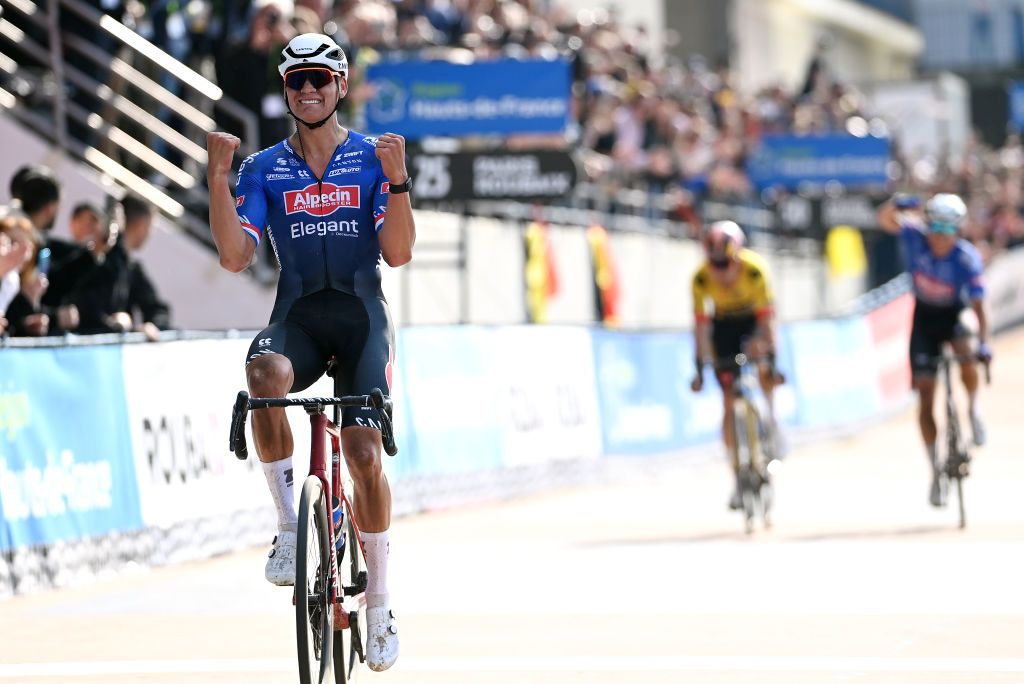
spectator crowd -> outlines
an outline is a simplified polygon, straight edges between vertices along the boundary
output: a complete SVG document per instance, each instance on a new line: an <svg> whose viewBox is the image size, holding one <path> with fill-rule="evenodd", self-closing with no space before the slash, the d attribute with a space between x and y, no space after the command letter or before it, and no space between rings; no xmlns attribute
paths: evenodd
<svg viewBox="0 0 1024 684"><path fill-rule="evenodd" d="M604 207L617 210L607 199L643 192L668 210L668 216L689 224L694 235L700 228L701 204L706 200L759 204L765 200L746 173L746 160L761 136L771 133L811 134L821 132L886 133L885 123L869 113L864 95L829 69L830 43L824 38L810 57L804 78L797 88L769 87L753 93L740 92L727 65L695 55L685 60L673 57L674 36L668 31L665 46L655 46L644 27L630 25L596 3L592 9L572 10L556 0L192 0L183 3L164 0L89 1L219 84L225 93L250 110L259 120L259 148L270 146L290 133L294 125L283 105L277 66L281 47L295 34L312 31L330 34L347 52L351 66L350 89L343 116L355 128L360 130L362 105L372 93L363 79L367 66L394 53L457 61L498 58L568 58L573 72L571 125L559 139L513 138L506 145L568 146L579 154L585 179L596 186ZM992 150L977 142L942 159L910 159L895 140L891 189L926 194L939 191L958 192L967 199L971 210L966 234L986 256L1024 241L1024 221L1021 217L1024 152L1018 137L1010 136L1002 149ZM223 114L218 126L241 135L240 123Z"/></svg>
<svg viewBox="0 0 1024 684"><path fill-rule="evenodd" d="M611 11L598 7L576 11L554 0L193 0L187 3L151 0L122 5L122 18L164 49L216 80L227 93L253 111L260 120L260 147L267 147L289 134L293 123L282 107L276 67L280 48L295 34L310 31L329 33L346 51L352 66L350 95L346 104L348 120L358 129L362 104L371 93L362 80L366 66L394 52L458 61L495 58L569 58L573 64L572 123L565 143L580 151L586 179L600 186L599 196L614 197L618 191L639 189L665 196L676 217L699 229L699 207L704 198L756 202L758 194L745 171L747 155L765 133L806 134L829 131L885 133L885 124L867 112L863 95L829 70L829 42L823 39L811 57L802 84L793 92L776 85L751 94L737 91L728 67L695 55L686 61L671 58L673 37L670 31L664 50L655 50L645 27L626 25ZM1011 137L1004 148L995 151L978 144L942 160L905 158L896 139L893 187L923 193L957 191L970 200L971 213L967 236L987 254L1024 241L1024 222L1020 215L1023 155L1019 138ZM238 125L227 119L221 124L229 130Z"/></svg>
<svg viewBox="0 0 1024 684"><path fill-rule="evenodd" d="M61 186L53 172L45 166L28 165L21 168L10 178L11 205L0 208L0 335L33 336L110 333L134 331L142 332L151 340L158 339L159 331L169 326L169 307L161 300L136 255L148 239L153 219L153 208L143 199L130 195L104 209L87 201L72 208L68 229L73 240L63 240L52 235L60 212Z"/></svg>

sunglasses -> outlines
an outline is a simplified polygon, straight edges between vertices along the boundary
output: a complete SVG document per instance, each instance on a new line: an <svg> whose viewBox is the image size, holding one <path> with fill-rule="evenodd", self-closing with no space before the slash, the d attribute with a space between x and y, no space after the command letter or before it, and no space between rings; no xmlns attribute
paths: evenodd
<svg viewBox="0 0 1024 684"><path fill-rule="evenodd" d="M323 88L332 82L336 75L333 71L323 68L306 68L304 69L295 69L286 73L284 77L285 86L292 90L298 91L302 89L307 81L316 89Z"/></svg>
<svg viewBox="0 0 1024 684"><path fill-rule="evenodd" d="M732 263L732 259L725 257L727 258L709 258L709 263L712 268L718 270L723 270L729 267Z"/></svg>
<svg viewBox="0 0 1024 684"><path fill-rule="evenodd" d="M958 226L956 224L945 222L931 222L929 225L930 232L943 235L957 235L959 230Z"/></svg>

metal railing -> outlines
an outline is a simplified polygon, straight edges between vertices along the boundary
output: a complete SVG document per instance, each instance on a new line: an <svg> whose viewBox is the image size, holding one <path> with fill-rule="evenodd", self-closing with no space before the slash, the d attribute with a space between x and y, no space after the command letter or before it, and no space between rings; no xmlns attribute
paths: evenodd
<svg viewBox="0 0 1024 684"><path fill-rule="evenodd" d="M1 0L0 31L0 107L41 136L105 174L124 189L145 197L176 224L209 244L211 240L205 214L209 196L203 181L206 161L205 136L217 127L216 118L225 116L238 122L244 133L242 155L256 151L258 116L227 96L216 85L119 22L79 0ZM77 32L65 28L68 21L79 27Z"/></svg>

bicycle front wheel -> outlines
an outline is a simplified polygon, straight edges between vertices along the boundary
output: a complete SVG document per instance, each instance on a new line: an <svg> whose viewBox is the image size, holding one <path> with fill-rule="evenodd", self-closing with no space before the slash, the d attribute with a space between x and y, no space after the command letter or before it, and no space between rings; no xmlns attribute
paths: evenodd
<svg viewBox="0 0 1024 684"><path fill-rule="evenodd" d="M304 482L299 502L295 589L296 627L300 684L326 684L330 672L333 623L330 607L330 576L331 568L328 505L321 481L311 474Z"/></svg>

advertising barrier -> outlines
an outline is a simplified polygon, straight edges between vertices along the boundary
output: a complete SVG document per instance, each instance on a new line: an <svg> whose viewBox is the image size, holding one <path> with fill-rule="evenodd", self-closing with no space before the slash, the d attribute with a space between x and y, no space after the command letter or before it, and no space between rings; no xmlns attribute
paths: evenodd
<svg viewBox="0 0 1024 684"><path fill-rule="evenodd" d="M520 133L561 133L568 122L571 75L567 60L519 60L503 59L462 64L434 61L379 62L368 67L367 79L375 94L365 107L368 129L373 132L400 131L409 141L429 136L505 135Z"/></svg>
<svg viewBox="0 0 1024 684"><path fill-rule="evenodd" d="M125 404L120 347L85 347L73 348L0 350L0 549L12 549L142 528L142 521Z"/></svg>
<svg viewBox="0 0 1024 684"><path fill-rule="evenodd" d="M201 340L150 345L132 345L124 348L124 391L143 520L147 526L164 528L185 520L199 519L247 508L266 507L268 503L265 479L253 450L247 462L239 462L226 448L231 406L235 393L246 387L243 363L249 340Z"/></svg>
<svg viewBox="0 0 1024 684"><path fill-rule="evenodd" d="M839 183L848 189L883 186L888 182L888 165L891 160L889 139L870 136L859 137L847 134L826 134L807 136L775 135L763 136L748 162L748 172L753 182L760 188L779 186L794 190L805 184L823 185L827 183Z"/></svg>
<svg viewBox="0 0 1024 684"><path fill-rule="evenodd" d="M1024 321L1024 257L1024 247L1019 246L1014 249L996 256L985 272L986 296L990 320L989 325L993 331L1001 330Z"/></svg>

